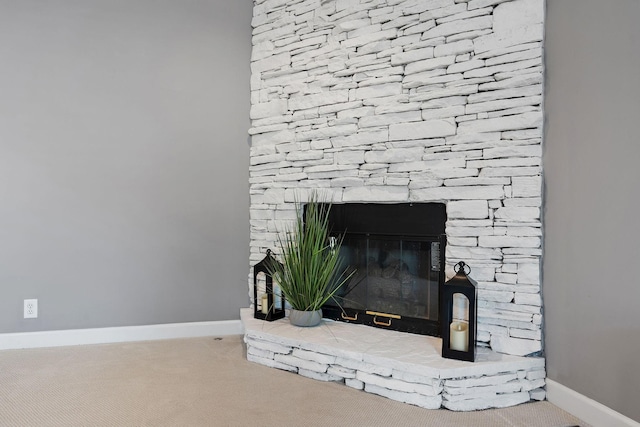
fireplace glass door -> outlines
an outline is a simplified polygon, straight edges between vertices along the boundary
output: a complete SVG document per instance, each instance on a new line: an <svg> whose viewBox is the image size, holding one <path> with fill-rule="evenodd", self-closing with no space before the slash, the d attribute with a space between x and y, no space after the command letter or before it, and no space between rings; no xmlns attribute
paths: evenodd
<svg viewBox="0 0 640 427"><path fill-rule="evenodd" d="M420 215L419 221L426 222L435 217L411 205L409 210L406 205L357 205L355 212L349 205L335 205L331 208L337 210L332 219L332 234L344 235L341 250L343 266L355 271L353 277L336 292L334 300L330 300L323 308L324 316L332 319L402 331L435 336L439 336L439 288L444 280L444 263L441 255L445 252L444 217L439 218L442 222L441 226L424 226L422 232L411 225L416 223L415 218L404 221L402 214ZM391 215L393 230L387 225L378 228L378 234L375 226L387 212L392 212L394 206L400 207L400 211ZM375 216L376 220L368 220L362 214L365 207ZM440 230L442 234L431 234Z"/></svg>

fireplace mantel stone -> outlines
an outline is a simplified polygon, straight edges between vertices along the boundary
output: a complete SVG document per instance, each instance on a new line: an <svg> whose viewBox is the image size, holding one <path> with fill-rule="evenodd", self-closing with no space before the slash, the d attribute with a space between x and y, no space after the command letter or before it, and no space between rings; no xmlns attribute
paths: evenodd
<svg viewBox="0 0 640 427"><path fill-rule="evenodd" d="M353 388L429 409L445 408L457 411L465 411L512 406L532 400L543 400L545 396L545 360L539 357L523 357L497 353L488 348L478 348L477 362L466 362L441 358L441 339L432 337L387 330L323 319L321 326L310 328L293 327L286 318L271 323L255 319L251 309L241 309L241 318L245 332L244 339L247 346L247 360L298 374L317 380L339 382Z"/></svg>

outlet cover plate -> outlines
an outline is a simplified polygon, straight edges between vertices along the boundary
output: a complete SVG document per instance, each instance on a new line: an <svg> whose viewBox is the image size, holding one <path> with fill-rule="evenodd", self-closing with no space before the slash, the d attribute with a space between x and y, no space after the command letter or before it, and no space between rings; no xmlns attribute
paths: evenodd
<svg viewBox="0 0 640 427"><path fill-rule="evenodd" d="M25 319L30 318L37 318L38 316L38 300L36 299L25 299L24 302L24 317Z"/></svg>

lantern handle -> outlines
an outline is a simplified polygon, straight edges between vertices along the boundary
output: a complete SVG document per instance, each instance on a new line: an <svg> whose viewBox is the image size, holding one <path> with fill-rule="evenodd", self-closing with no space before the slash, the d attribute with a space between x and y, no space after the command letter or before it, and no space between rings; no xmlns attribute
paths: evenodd
<svg viewBox="0 0 640 427"><path fill-rule="evenodd" d="M469 275L471 271L471 267L462 261L461 261L454 266L454 270L456 274L461 270L467 275ZM468 272L467 270L468 268Z"/></svg>

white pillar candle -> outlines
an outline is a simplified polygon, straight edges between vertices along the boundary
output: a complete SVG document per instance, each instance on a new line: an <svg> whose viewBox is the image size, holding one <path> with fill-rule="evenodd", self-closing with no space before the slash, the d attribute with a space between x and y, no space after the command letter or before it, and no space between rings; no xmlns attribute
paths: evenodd
<svg viewBox="0 0 640 427"><path fill-rule="evenodd" d="M267 294L263 294L261 297L261 312L264 314L268 314L269 309L268 304L268 299Z"/></svg>
<svg viewBox="0 0 640 427"><path fill-rule="evenodd" d="M468 351L468 324L461 322L457 322L455 321L450 324L450 349L460 351Z"/></svg>

